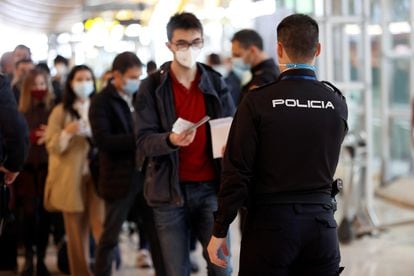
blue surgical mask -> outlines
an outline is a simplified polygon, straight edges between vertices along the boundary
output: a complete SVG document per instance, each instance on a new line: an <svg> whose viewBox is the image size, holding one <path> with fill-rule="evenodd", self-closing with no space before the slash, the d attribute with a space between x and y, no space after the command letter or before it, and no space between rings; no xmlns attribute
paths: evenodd
<svg viewBox="0 0 414 276"><path fill-rule="evenodd" d="M140 84L140 80L134 79L127 79L126 83L123 88L124 92L128 93L127 94L132 96L133 95L138 91Z"/></svg>
<svg viewBox="0 0 414 276"><path fill-rule="evenodd" d="M239 58L233 58L232 61L232 65L234 70L237 71L245 71L250 70L250 64L246 64L241 57L237 57Z"/></svg>
<svg viewBox="0 0 414 276"><path fill-rule="evenodd" d="M93 81L78 81L80 82L75 82L73 85L73 90L78 98L83 99L83 100L86 99L93 93L94 89Z"/></svg>

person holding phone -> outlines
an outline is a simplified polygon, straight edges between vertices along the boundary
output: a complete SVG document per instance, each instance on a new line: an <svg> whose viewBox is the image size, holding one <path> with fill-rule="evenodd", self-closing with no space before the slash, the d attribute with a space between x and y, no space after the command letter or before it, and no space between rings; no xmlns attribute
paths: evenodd
<svg viewBox="0 0 414 276"><path fill-rule="evenodd" d="M173 61L165 63L160 69L143 81L138 92L135 104L137 115L137 133L138 159L145 173L144 194L149 205L153 207L155 224L165 264L166 275L190 275L189 243L191 230L201 243L209 275L230 275L231 271L230 267L224 269L213 265L208 258L206 249L213 225L213 213L217 208L217 192L219 185L220 160L213 160L208 124L202 124L196 129L176 133L171 131L175 121L179 118L195 123L207 115L213 119L232 116L234 111L234 104L230 94L219 73L205 65L195 61L203 46L203 28L200 21L192 14L184 12L171 17L167 27L168 42L165 44L174 56Z"/></svg>

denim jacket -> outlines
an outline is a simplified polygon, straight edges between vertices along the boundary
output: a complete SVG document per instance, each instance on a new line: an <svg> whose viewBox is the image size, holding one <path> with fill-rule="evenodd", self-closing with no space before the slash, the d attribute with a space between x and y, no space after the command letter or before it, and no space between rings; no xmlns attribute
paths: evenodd
<svg viewBox="0 0 414 276"><path fill-rule="evenodd" d="M169 141L169 137L173 124L177 118L175 111L173 91L172 90L172 81L169 72L171 62L167 62L155 73L150 75L147 79L143 80L135 100L137 135L137 164L141 170L145 173L144 190L144 195L149 205L154 207L159 206L182 206L184 202L180 187L178 171L179 165L179 148L172 145ZM197 62L198 69L201 74L199 86L205 98L206 110L207 115L214 119L230 116L234 114L234 104L230 94L220 74L215 71L206 65ZM220 173L220 164L216 162L217 173ZM208 129L208 139L211 140Z"/></svg>

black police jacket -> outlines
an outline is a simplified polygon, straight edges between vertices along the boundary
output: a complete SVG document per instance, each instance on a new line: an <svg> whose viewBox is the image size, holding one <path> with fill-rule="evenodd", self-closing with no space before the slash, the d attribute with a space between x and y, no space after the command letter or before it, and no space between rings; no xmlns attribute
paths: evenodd
<svg viewBox="0 0 414 276"><path fill-rule="evenodd" d="M214 236L221 237L226 235L228 226L236 215L238 210L249 197L251 204L274 204L290 202L312 202L319 197L329 197L332 183L338 160L341 144L347 131L347 107L345 99L339 91L331 85L317 81L314 72L308 69L286 70L281 74L277 82L257 89L257 91L247 94L237 111L231 127L224 160L222 176L222 185L219 194L219 204L214 231Z"/></svg>
<svg viewBox="0 0 414 276"><path fill-rule="evenodd" d="M9 83L4 75L0 74L0 165L3 165L7 169L14 172L19 171L22 169L24 162L27 156L29 144L27 124L22 114L18 112L16 102Z"/></svg>

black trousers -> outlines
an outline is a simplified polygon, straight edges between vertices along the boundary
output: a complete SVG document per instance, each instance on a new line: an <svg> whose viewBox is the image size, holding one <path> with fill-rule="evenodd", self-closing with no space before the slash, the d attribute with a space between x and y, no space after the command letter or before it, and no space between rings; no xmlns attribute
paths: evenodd
<svg viewBox="0 0 414 276"><path fill-rule="evenodd" d="M284 205L261 206L249 210L245 227L243 232L241 246L239 276L258 275L268 275L283 276L288 275L327 276L339 274L340 253L337 235L337 225L334 219L332 210L326 206L314 204L282 204Z"/></svg>

